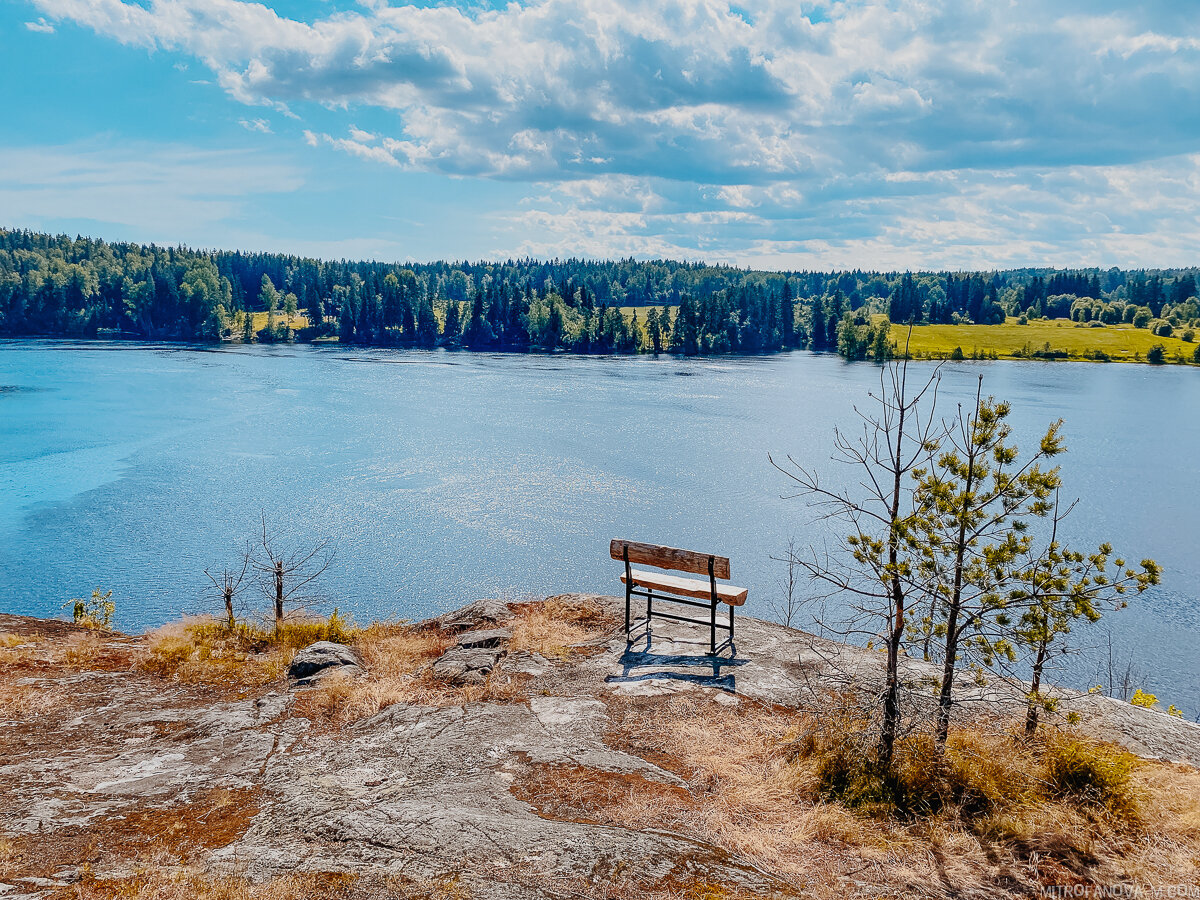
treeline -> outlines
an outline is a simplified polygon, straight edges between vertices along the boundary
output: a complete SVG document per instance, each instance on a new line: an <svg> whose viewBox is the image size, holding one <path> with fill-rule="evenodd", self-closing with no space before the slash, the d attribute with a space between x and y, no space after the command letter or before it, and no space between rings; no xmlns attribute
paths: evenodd
<svg viewBox="0 0 1200 900"><path fill-rule="evenodd" d="M770 272L671 261L511 260L503 262L439 262L407 265L321 260L279 254L197 250L57 236L21 230L0 230L0 335L106 337L202 341L304 341L334 338L356 344L526 352L565 350L582 353L668 352L685 354L768 353L797 348L838 351L850 358L883 358L890 353L887 322L1001 323L1008 316L1077 318L1081 321L1121 321L1147 327L1186 327L1200 317L1195 270L1058 272L1030 269L988 273Z"/></svg>

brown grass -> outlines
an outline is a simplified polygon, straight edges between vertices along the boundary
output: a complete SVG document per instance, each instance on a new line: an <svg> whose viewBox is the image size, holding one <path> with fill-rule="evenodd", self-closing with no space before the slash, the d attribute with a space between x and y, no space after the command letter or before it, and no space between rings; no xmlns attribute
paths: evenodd
<svg viewBox="0 0 1200 900"><path fill-rule="evenodd" d="M732 709L697 694L611 702L611 742L686 779L686 789L656 779L573 767L533 768L515 783L512 790L546 816L638 829L663 828L711 842L784 876L818 896L841 896L848 877L874 889L927 897L990 890L1036 891L1047 885L1118 882L1134 878L1144 883L1190 883L1200 877L1200 771L1148 762L1134 769L1140 812L1132 821L1084 797L1062 797L1045 773L1047 749L1062 741L1084 745L1107 760L1123 753L1068 735L1051 735L1046 741L1026 746L1002 730L979 727L954 730L941 768L931 765L922 741L905 744L898 762L911 788L926 782L948 793L919 813L865 802L856 810L828 799L821 769L828 757L817 736L829 720L743 701ZM943 778L968 786L956 793L947 789Z"/></svg>
<svg viewBox="0 0 1200 900"><path fill-rule="evenodd" d="M9 679L0 681L0 720L17 721L35 719L55 709L65 703L67 698L66 692L62 688L18 684Z"/></svg>
<svg viewBox="0 0 1200 900"><path fill-rule="evenodd" d="M375 625L360 632L353 644L369 673L366 678L349 678L338 675L329 676L314 690L298 696L295 711L327 727L338 728L368 718L393 705L452 706L481 701L510 701L518 696L523 679L495 671L483 684L458 686L433 678L429 665L455 644L456 636L433 626Z"/></svg>
<svg viewBox="0 0 1200 900"><path fill-rule="evenodd" d="M422 880L393 877L374 879L343 872L304 873L281 876L257 883L240 876L213 876L191 867L172 865L166 859L148 859L136 873L128 877L113 879L84 878L70 896L86 900L374 900L379 897L395 900L469 900L469 896L456 877Z"/></svg>
<svg viewBox="0 0 1200 900"><path fill-rule="evenodd" d="M0 720L21 721L37 719L69 702L68 691L45 681L68 672L85 671L120 671L128 668L132 661L132 649L127 641L75 628L63 629L44 634L33 632L18 634L9 631L0 635Z"/></svg>
<svg viewBox="0 0 1200 900"><path fill-rule="evenodd" d="M143 671L185 683L246 690L261 687L281 678L297 649L322 640L351 644L363 631L335 609L329 617L294 617L285 620L279 630L271 623L237 622L231 627L223 620L207 616L171 623L153 631L147 636L146 655L139 665Z"/></svg>
<svg viewBox="0 0 1200 900"><path fill-rule="evenodd" d="M150 633L147 639L146 654L138 663L142 671L181 682L235 690L257 688L276 681L282 677L294 653L290 647L270 647L261 650L249 649L235 632L228 632L210 619L168 624Z"/></svg>
<svg viewBox="0 0 1200 900"><path fill-rule="evenodd" d="M169 859L175 864L187 862L200 852L227 845L241 837L260 808L257 788L233 789L215 788L191 794L186 801L161 806L141 805L106 816L82 826L68 826L52 831L7 838L9 848L0 870L0 879L18 877L47 877L66 867L111 867L114 862L125 860L133 861L149 857Z"/></svg>
<svg viewBox="0 0 1200 900"><path fill-rule="evenodd" d="M595 601L570 595L565 595L538 602L513 605L516 616L512 623L513 635L510 650L536 652L548 658L564 660L589 650L598 651L600 642L617 626L617 619Z"/></svg>

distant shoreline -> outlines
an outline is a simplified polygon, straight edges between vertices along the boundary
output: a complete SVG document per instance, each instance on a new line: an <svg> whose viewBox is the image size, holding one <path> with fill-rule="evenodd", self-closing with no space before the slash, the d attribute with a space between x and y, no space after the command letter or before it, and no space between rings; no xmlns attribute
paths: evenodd
<svg viewBox="0 0 1200 900"><path fill-rule="evenodd" d="M1028 339L1023 346L1013 347L1000 335L1015 328L1036 328L1041 332L1076 330L1068 320L1056 328L1054 319L1039 326L981 325L948 326L940 325L914 326L914 341L908 359L915 361L962 362L1124 363L1157 366L1200 367L1197 363L1181 357L1173 345L1160 363L1152 363L1138 350L1111 353L1101 349L1100 355L1086 355L1088 350L1034 347ZM610 352L585 353L566 349L513 348L413 347L379 344L341 343L336 337L307 341L256 342L159 339L144 337L103 337L47 335L0 336L0 346L46 343L104 346L167 346L208 351L252 347L290 347L305 346L351 350L386 350L408 352L570 358L635 358L639 357L712 360L721 359L764 359L801 352L822 356L839 356L836 351L799 348L755 353L684 354L646 351L630 353ZM892 324L892 336L898 346L903 344L907 331L905 326ZM1147 335L1155 343L1165 344L1170 340ZM846 360L851 363L875 364L873 360ZM1091 329L1077 329L1088 336L1097 332ZM1132 333L1134 329L1112 329L1120 333ZM1177 339L1170 344L1194 346ZM955 347L962 351L961 359L953 354ZM1030 334L1031 341L1041 338L1043 334Z"/></svg>

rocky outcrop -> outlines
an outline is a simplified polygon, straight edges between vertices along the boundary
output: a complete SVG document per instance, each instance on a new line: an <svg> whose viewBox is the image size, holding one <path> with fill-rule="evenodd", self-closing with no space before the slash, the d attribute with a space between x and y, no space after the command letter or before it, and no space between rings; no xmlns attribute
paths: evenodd
<svg viewBox="0 0 1200 900"><path fill-rule="evenodd" d="M475 685L484 683L497 664L507 653L507 646L512 636L511 628L492 628L465 632L460 635L455 646L442 655L430 668L435 678L459 685Z"/></svg>
<svg viewBox="0 0 1200 900"><path fill-rule="evenodd" d="M315 685L324 678L335 673L345 676L356 676L366 673L358 657L348 646L328 641L318 641L299 651L292 660L288 668L288 677L295 687L303 687Z"/></svg>
<svg viewBox="0 0 1200 900"><path fill-rule="evenodd" d="M19 685L63 700L24 724L0 723L0 835L35 862L0 882L0 893L53 897L66 867L87 864L94 877L123 877L137 870L142 834L170 834L207 871L259 879L299 872L345 872L381 878L453 879L475 900L584 896L571 886L639 883L684 886L676 896L718 896L688 891L687 885L721 885L725 896L793 896L794 886L727 850L662 827L626 827L545 817L513 788L548 771L582 771L681 791L682 777L610 739L609 705L641 696L687 694L715 710L753 700L786 707L818 702L830 688L872 689L883 673L879 654L845 647L750 617L738 617L737 646L708 657L706 630L656 621L652 635L637 629L628 642L620 628L561 658L513 648L512 608L490 600L447 614L430 624L454 634L454 645L431 666L430 674L453 684L476 684L492 675L527 679L513 700L444 706L397 704L340 731L319 726L306 705L317 695L270 685L247 696L214 696L212 689L176 684L115 663L102 670L30 667ZM1146 754L1200 765L1200 726L1103 698L1075 695L1063 709L1084 710L1089 729ZM297 653L288 674L297 685L363 669L361 661L345 646L322 642ZM974 703L1000 710L1020 709L1021 686L963 684ZM926 663L906 660L904 674L913 703L931 693ZM624 606L611 598L588 598L622 615ZM0 631L17 631L13 617L0 617ZM96 848L116 847L121 853L101 855Z"/></svg>

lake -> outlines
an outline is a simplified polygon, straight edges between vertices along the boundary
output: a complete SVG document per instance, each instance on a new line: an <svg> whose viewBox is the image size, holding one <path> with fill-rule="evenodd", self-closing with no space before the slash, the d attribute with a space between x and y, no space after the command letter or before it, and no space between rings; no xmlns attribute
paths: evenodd
<svg viewBox="0 0 1200 900"><path fill-rule="evenodd" d="M229 347L50 342L0 342L0 611L49 616L97 586L113 590L119 628L136 631L206 608L204 568L232 565L264 516L300 542L332 537L338 556L321 583L330 600L357 618L428 616L482 596L620 591L619 565L608 558L608 540L617 535L731 556L734 582L751 588L746 613L768 617L786 567L775 560L794 537L800 545L819 544L830 535L766 457L790 454L836 481L849 473L829 460L834 425L846 424L878 383L878 368L812 353L737 359L572 358L312 347ZM1165 567L1164 585L1106 619L1107 628L1078 626L1075 641L1092 649L1069 664L1069 680L1089 684L1110 653L1121 665L1133 658L1139 685L1195 715L1200 711L1200 522L1195 463L1200 442L1200 372L1190 368L1021 362L967 363L944 368L942 402L970 401L979 372L986 392L1012 402L1015 436L1028 448L1053 418L1066 419L1065 494L1083 499L1066 526L1068 540L1082 549L1108 539L1128 559L1155 558Z"/></svg>

